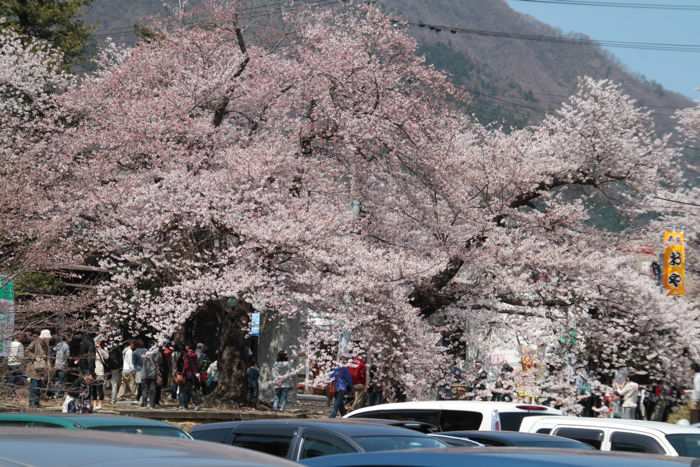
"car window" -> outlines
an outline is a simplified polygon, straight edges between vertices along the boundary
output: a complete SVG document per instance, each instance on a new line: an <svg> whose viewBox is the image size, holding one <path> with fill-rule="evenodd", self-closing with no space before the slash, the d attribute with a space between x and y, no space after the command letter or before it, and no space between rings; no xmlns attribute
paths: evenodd
<svg viewBox="0 0 700 467"><path fill-rule="evenodd" d="M499 412L499 416L501 423L501 429L504 431L519 431L522 421L524 418L532 416L550 416L555 414L551 414L536 412Z"/></svg>
<svg viewBox="0 0 700 467"><path fill-rule="evenodd" d="M437 410L390 410L388 411L375 411L358 414L358 417L397 420L411 420L418 421L438 426L440 421L440 412Z"/></svg>
<svg viewBox="0 0 700 467"><path fill-rule="evenodd" d="M234 446L253 450L255 451L262 452L276 456L285 458L287 457L292 438L292 436L274 435L241 434L235 436L232 445Z"/></svg>
<svg viewBox="0 0 700 467"><path fill-rule="evenodd" d="M482 422L483 416L480 412L466 411L457 411L443 410L441 413L440 422L440 426L443 432L444 431L478 430Z"/></svg>
<svg viewBox="0 0 700 467"><path fill-rule="evenodd" d="M537 430L536 433L543 434L550 434L551 432L551 428L541 428Z"/></svg>
<svg viewBox="0 0 700 467"><path fill-rule="evenodd" d="M329 455L355 452L350 446L324 439L313 436L304 436L299 455L299 459L305 459Z"/></svg>
<svg viewBox="0 0 700 467"><path fill-rule="evenodd" d="M611 451L617 451L658 454L665 454L664 450L655 439L649 436L633 433L619 431L615 431L611 437Z"/></svg>
<svg viewBox="0 0 700 467"><path fill-rule="evenodd" d="M666 437L671 444L680 456L691 457L700 457L700 434L690 434L687 433L683 434L666 435Z"/></svg>
<svg viewBox="0 0 700 467"><path fill-rule="evenodd" d="M178 428L172 427L146 426L100 426L98 427L91 427L90 430L112 432L135 434L139 434L151 436L171 437L173 438L188 439L192 438L186 433Z"/></svg>
<svg viewBox="0 0 700 467"><path fill-rule="evenodd" d="M416 437L406 436L373 436L369 437L359 437L353 438L364 450L369 452L395 450L415 449L430 448L444 448L448 446L445 443L427 436Z"/></svg>
<svg viewBox="0 0 700 467"><path fill-rule="evenodd" d="M195 439L205 441L229 444L231 443L233 435L232 432L232 428L220 428L218 429L209 429L193 430L192 435Z"/></svg>
<svg viewBox="0 0 700 467"><path fill-rule="evenodd" d="M456 437L431 434L430 437L437 439L451 447L480 447L483 445L471 439L462 438Z"/></svg>
<svg viewBox="0 0 700 467"><path fill-rule="evenodd" d="M559 428L555 433L556 435L580 441L590 445L596 449L600 450L604 435L603 431L599 430L579 428Z"/></svg>

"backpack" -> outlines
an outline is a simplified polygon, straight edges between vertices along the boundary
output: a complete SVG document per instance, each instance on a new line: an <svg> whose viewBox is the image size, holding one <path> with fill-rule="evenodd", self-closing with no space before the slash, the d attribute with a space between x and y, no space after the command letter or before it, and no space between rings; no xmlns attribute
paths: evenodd
<svg viewBox="0 0 700 467"><path fill-rule="evenodd" d="M113 348L109 353L108 359L106 363L109 369L116 370L121 370L123 367L123 356L122 351L118 348Z"/></svg>

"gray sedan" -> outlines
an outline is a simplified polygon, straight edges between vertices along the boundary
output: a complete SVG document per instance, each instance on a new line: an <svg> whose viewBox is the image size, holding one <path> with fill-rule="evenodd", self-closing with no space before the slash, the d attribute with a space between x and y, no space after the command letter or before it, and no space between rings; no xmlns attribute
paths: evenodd
<svg viewBox="0 0 700 467"><path fill-rule="evenodd" d="M151 467L233 467L242 466L265 467L282 467L298 465L288 461L271 456L242 449L197 441L82 430L63 430L36 428L0 428L0 467L34 466L39 467L85 467L89 466L118 467L146 466Z"/></svg>

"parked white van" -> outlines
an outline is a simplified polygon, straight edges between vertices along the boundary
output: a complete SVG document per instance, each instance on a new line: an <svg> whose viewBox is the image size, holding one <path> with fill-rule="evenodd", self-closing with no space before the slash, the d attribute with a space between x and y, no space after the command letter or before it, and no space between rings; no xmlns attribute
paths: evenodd
<svg viewBox="0 0 700 467"><path fill-rule="evenodd" d="M574 439L591 445L595 448L604 451L618 451L657 454L673 456L700 457L700 429L666 423L637 420L602 418L570 417L531 417L524 420L519 428L522 432L550 434Z"/></svg>
<svg viewBox="0 0 700 467"><path fill-rule="evenodd" d="M561 415L560 411L546 406L499 402L477 401L417 401L409 402L384 404L362 408L347 414L344 418L368 418L412 420L428 423L437 427L442 431L479 430L497 431L501 430L518 431L522 420L527 417L540 415L549 416Z"/></svg>

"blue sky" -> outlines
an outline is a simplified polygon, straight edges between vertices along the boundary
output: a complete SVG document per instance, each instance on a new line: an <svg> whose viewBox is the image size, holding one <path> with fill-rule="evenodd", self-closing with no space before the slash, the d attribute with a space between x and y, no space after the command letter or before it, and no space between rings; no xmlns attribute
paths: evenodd
<svg viewBox="0 0 700 467"><path fill-rule="evenodd" d="M685 44L700 44L700 11L675 11L546 4L529 3L516 0L507 0L513 9L528 14L565 32L578 32L586 34L593 39L644 42L680 43ZM697 89L700 85L700 53L664 52L631 49L609 48L630 71L643 74L649 79L659 82L667 88L684 94L694 100L700 100L700 93ZM700 5L699 0L656 0L652 3L665 3L679 5ZM633 3L641 0L616 0L616 2Z"/></svg>

